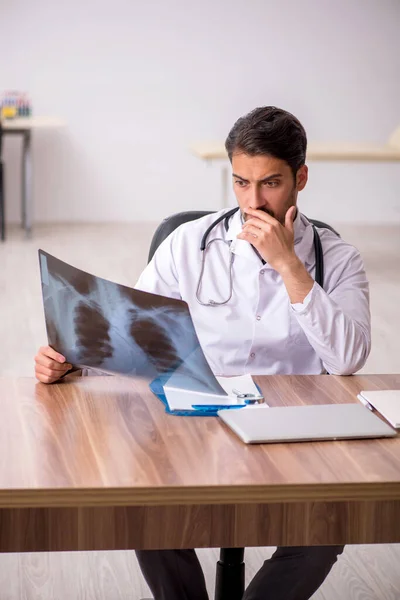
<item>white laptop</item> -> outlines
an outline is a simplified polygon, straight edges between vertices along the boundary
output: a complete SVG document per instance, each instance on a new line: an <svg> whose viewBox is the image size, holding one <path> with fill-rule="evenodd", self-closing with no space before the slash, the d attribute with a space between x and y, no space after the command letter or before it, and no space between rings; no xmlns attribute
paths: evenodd
<svg viewBox="0 0 400 600"><path fill-rule="evenodd" d="M365 407L355 404L336 404L269 408L263 404L239 409L220 410L217 415L247 444L309 441L314 440L336 440L343 439L392 437L397 435L396 431Z"/></svg>
<svg viewBox="0 0 400 600"><path fill-rule="evenodd" d="M400 428L400 390L382 390L378 391L361 391L358 397L368 407L374 408L395 428Z"/></svg>

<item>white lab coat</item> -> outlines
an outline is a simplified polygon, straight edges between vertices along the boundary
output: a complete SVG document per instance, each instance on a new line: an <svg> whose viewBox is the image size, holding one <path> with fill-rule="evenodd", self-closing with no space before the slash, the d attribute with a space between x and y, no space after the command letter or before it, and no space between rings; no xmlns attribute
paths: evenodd
<svg viewBox="0 0 400 600"><path fill-rule="evenodd" d="M363 366L370 352L370 331L369 286L359 252L327 229L318 229L323 249L325 274L323 289L316 283L302 304L291 305L281 276L267 264L263 264L248 242L236 238L242 227L240 211L234 214L226 231L223 220L212 231L208 239L221 238L232 243L214 242L207 253L201 289L201 301L223 301L229 296L229 266L230 252L234 253L232 298L226 305L216 307L203 306L195 299L201 267L202 254L199 248L204 231L223 211L182 225L162 243L136 284L137 289L187 301L204 354L215 374L227 376L245 374L318 374L326 372L344 375L354 373ZM315 273L315 262L312 226L299 211L294 223L296 253L313 277Z"/></svg>

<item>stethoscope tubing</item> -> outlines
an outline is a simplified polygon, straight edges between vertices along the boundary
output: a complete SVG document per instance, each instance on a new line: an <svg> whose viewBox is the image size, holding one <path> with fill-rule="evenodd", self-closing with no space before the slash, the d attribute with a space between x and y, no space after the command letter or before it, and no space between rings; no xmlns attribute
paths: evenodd
<svg viewBox="0 0 400 600"><path fill-rule="evenodd" d="M211 299L207 302L203 302L200 298L200 294L205 266L205 261L207 252L211 244L216 241L222 241L225 243L230 243L222 238L216 238L207 242L207 240L211 232L220 222L224 220L225 231L228 231L228 225L230 217L238 211L240 207L235 207L217 218L205 231L201 241L200 248L202 255L201 269L196 290L196 301L203 306L219 307L226 304L231 300L233 293L233 269L234 255L232 251L230 253L229 276L229 295L227 299L221 302L217 302ZM314 224L312 224L314 237L313 241L315 256L315 280L322 288L324 281L324 264L322 247L319 235Z"/></svg>

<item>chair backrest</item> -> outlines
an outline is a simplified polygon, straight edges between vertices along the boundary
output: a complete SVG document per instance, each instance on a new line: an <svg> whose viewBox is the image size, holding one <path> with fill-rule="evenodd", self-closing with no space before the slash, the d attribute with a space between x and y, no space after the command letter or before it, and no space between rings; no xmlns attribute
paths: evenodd
<svg viewBox="0 0 400 600"><path fill-rule="evenodd" d="M149 263L158 247L177 227L184 223L195 220L207 215L216 212L214 211L186 211L182 212L176 213L164 219L157 228L153 236L150 247L148 258Z"/></svg>
<svg viewBox="0 0 400 600"><path fill-rule="evenodd" d="M148 261L149 263L158 247L177 227L184 223L198 219L206 215L212 214L216 211L185 211L177 213L165 218L160 224L156 230L153 236L149 252ZM309 221L319 228L327 228L340 237L338 232L331 226L321 221L309 219Z"/></svg>

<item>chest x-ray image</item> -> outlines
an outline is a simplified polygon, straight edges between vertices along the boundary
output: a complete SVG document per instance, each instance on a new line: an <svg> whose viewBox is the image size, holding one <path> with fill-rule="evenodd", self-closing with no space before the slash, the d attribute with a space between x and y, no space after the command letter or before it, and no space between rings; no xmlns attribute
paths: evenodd
<svg viewBox="0 0 400 600"><path fill-rule="evenodd" d="M225 394L213 374L202 351L187 305L184 301L169 298L132 289L92 275L76 268L39 249L39 257L45 320L49 345L66 357L67 361L77 367L93 368L108 373L142 377L154 379L160 376L176 387L212 393Z"/></svg>

